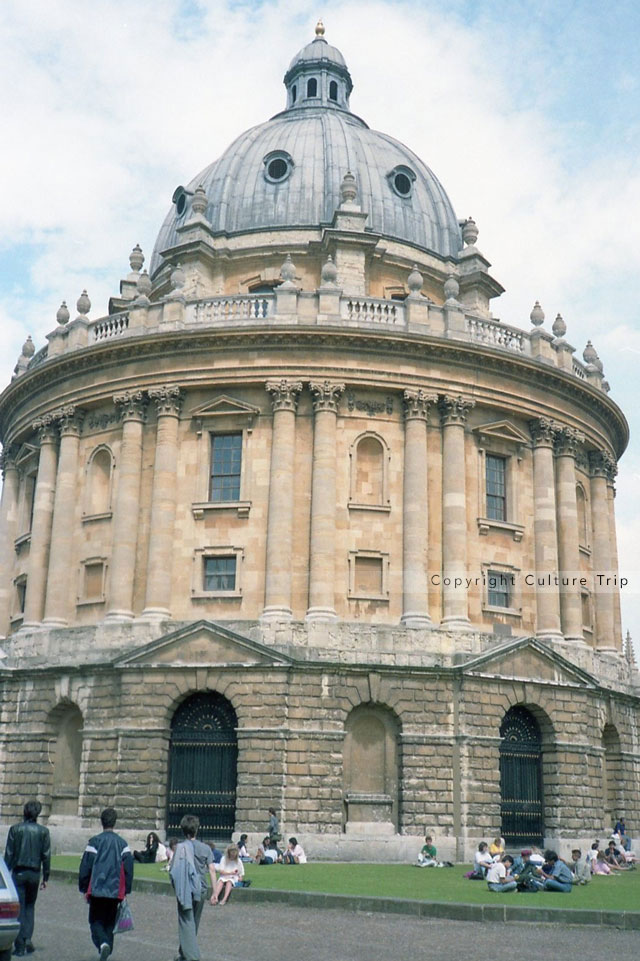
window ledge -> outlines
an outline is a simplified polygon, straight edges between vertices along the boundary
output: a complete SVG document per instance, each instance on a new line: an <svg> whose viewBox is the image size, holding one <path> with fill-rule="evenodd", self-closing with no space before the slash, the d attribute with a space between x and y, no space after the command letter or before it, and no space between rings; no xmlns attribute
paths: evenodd
<svg viewBox="0 0 640 961"><path fill-rule="evenodd" d="M31 538L31 531L27 531L29 532L24 533L15 539L14 544L16 550L23 546L25 544L30 542Z"/></svg>
<svg viewBox="0 0 640 961"><path fill-rule="evenodd" d="M370 594L372 595L353 593L349 593L348 598L350 600L358 600L373 601L387 603L389 602L389 598L388 594L382 594L378 595Z"/></svg>
<svg viewBox="0 0 640 961"><path fill-rule="evenodd" d="M509 608L485 604L482 609L484 613L503 615L514 617L521 618L522 614L521 609Z"/></svg>
<svg viewBox="0 0 640 961"><path fill-rule="evenodd" d="M525 529L524 525L515 524L503 521L485 518L477 518L479 533L487 536L490 530L501 531L505 533L511 533L514 541L519 542L522 540Z"/></svg>
<svg viewBox="0 0 640 961"><path fill-rule="evenodd" d="M81 519L83 524L107 519L111 519L113 515L111 511L107 511L102 513L92 514L84 514Z"/></svg>
<svg viewBox="0 0 640 961"><path fill-rule="evenodd" d="M588 557L590 557L592 553L591 548L585 545L580 544L579 547L579 552L584 555Z"/></svg>
<svg viewBox="0 0 640 961"><path fill-rule="evenodd" d="M390 513L392 507L388 504L386 505L376 504L368 504L350 501L347 506L349 510L373 511Z"/></svg>
<svg viewBox="0 0 640 961"><path fill-rule="evenodd" d="M11 626L14 626L22 623L24 619L24 614L22 611L21 613L12 615L10 619Z"/></svg>
<svg viewBox="0 0 640 961"><path fill-rule="evenodd" d="M191 596L192 600L217 599L242 599L242 589L232 591L207 592L203 591L192 591Z"/></svg>
<svg viewBox="0 0 640 961"><path fill-rule="evenodd" d="M76 605L77 607L94 605L101 604L105 604L105 597L103 596L98 598L85 599L87 598L77 600Z"/></svg>
<svg viewBox="0 0 640 961"><path fill-rule="evenodd" d="M206 512L218 510L235 510L238 517L248 517L252 505L252 501L222 501L218 502L202 502L192 503L192 512L195 519L199 520L203 518Z"/></svg>

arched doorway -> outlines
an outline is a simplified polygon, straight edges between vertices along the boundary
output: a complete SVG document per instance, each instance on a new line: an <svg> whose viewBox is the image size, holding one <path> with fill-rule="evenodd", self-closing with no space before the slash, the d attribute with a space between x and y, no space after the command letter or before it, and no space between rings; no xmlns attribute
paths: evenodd
<svg viewBox="0 0 640 961"><path fill-rule="evenodd" d="M80 710L74 705L67 705L58 710L55 715L57 731L51 761L53 765L53 772L51 794L51 816L77 816L78 812L83 720Z"/></svg>
<svg viewBox="0 0 640 961"><path fill-rule="evenodd" d="M508 844L534 843L540 846L543 842L544 830L542 776L542 742L539 724L531 712L520 705L512 708L506 713L500 728L501 743L500 748L501 830L502 835Z"/></svg>
<svg viewBox="0 0 640 961"><path fill-rule="evenodd" d="M397 833L399 820L399 798L398 723L391 711L377 705L365 704L354 709L346 720L343 770L344 828L347 832L366 832Z"/></svg>
<svg viewBox="0 0 640 961"><path fill-rule="evenodd" d="M181 836L180 821L186 813L196 814L200 821L199 837L208 840L229 840L235 827L236 786L237 778L237 716L229 701L218 693L198 693L187 699L175 712L171 726L166 828L167 834Z"/></svg>

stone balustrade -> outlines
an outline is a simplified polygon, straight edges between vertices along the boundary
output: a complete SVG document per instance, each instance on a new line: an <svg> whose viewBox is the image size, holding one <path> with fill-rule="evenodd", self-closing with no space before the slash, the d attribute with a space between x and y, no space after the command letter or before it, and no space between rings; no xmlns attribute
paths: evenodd
<svg viewBox="0 0 640 961"><path fill-rule="evenodd" d="M73 336L73 324L47 335L50 343L33 355L27 369L31 370L47 360L77 349L127 337L180 329L285 323L302 325L325 324L367 328L406 330L412 333L458 340L526 357L539 359L568 371L581 380L601 386L602 375L591 376L590 369L572 356L567 363L567 345L549 338L546 353L540 353L537 340L530 333L495 320L457 311L456 322L450 320L451 312L447 305L441 307L424 300L419 301L420 320L416 323L415 302L365 297L342 296L337 288L333 291L305 292L277 289L271 294L253 294L211 297L194 300L176 297L155 303L133 303L128 310L84 323L86 329L78 336ZM331 310L327 314L327 301Z"/></svg>

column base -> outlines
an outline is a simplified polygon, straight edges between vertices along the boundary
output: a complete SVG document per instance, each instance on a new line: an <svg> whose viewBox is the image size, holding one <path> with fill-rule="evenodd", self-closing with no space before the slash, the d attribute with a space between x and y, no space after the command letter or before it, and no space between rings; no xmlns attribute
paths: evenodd
<svg viewBox="0 0 640 961"><path fill-rule="evenodd" d="M132 611L122 610L115 610L107 612L103 621L108 622L116 622L131 621L134 619L134 615Z"/></svg>
<svg viewBox="0 0 640 961"><path fill-rule="evenodd" d="M145 608L138 619L143 620L166 620L171 618L171 613L168 608L153 607L149 608Z"/></svg>
<svg viewBox="0 0 640 961"><path fill-rule="evenodd" d="M564 639L566 643L574 644L588 647L584 638L582 635L564 635Z"/></svg>
<svg viewBox="0 0 640 961"><path fill-rule="evenodd" d="M68 622L66 619L51 617L45 617L42 622L42 626L50 628L60 628L68 626Z"/></svg>
<svg viewBox="0 0 640 961"><path fill-rule="evenodd" d="M42 621L23 621L19 629L20 630L40 630L44 629Z"/></svg>
<svg viewBox="0 0 640 961"><path fill-rule="evenodd" d="M291 621L293 616L291 608L282 606L270 606L264 608L260 617L260 622Z"/></svg>
<svg viewBox="0 0 640 961"><path fill-rule="evenodd" d="M428 614L413 612L408 612L402 615L400 622L404 627L412 629L423 629L433 627L433 623Z"/></svg>
<svg viewBox="0 0 640 961"><path fill-rule="evenodd" d="M561 632L555 630L543 630L535 632L535 638L545 643L564 643L565 639Z"/></svg>
<svg viewBox="0 0 640 961"><path fill-rule="evenodd" d="M316 606L317 607L310 607L307 612L305 618L305 622L334 622L338 620L337 612L333 608Z"/></svg>
<svg viewBox="0 0 640 961"><path fill-rule="evenodd" d="M448 616L443 618L439 625L441 629L449 631L470 632L474 629L468 618L456 616Z"/></svg>

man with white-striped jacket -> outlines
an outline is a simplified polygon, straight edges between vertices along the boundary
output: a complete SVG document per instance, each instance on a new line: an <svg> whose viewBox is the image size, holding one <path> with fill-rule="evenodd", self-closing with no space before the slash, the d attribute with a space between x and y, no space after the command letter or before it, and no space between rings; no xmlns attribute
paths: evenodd
<svg viewBox="0 0 640 961"><path fill-rule="evenodd" d="M113 937L118 905L131 890L133 878L133 856L127 842L114 831L118 812L113 808L107 808L101 813L102 833L91 838L84 852L79 871L79 890L86 895L89 905L89 922L92 940L99 953L99 961L106 961L113 949Z"/></svg>

